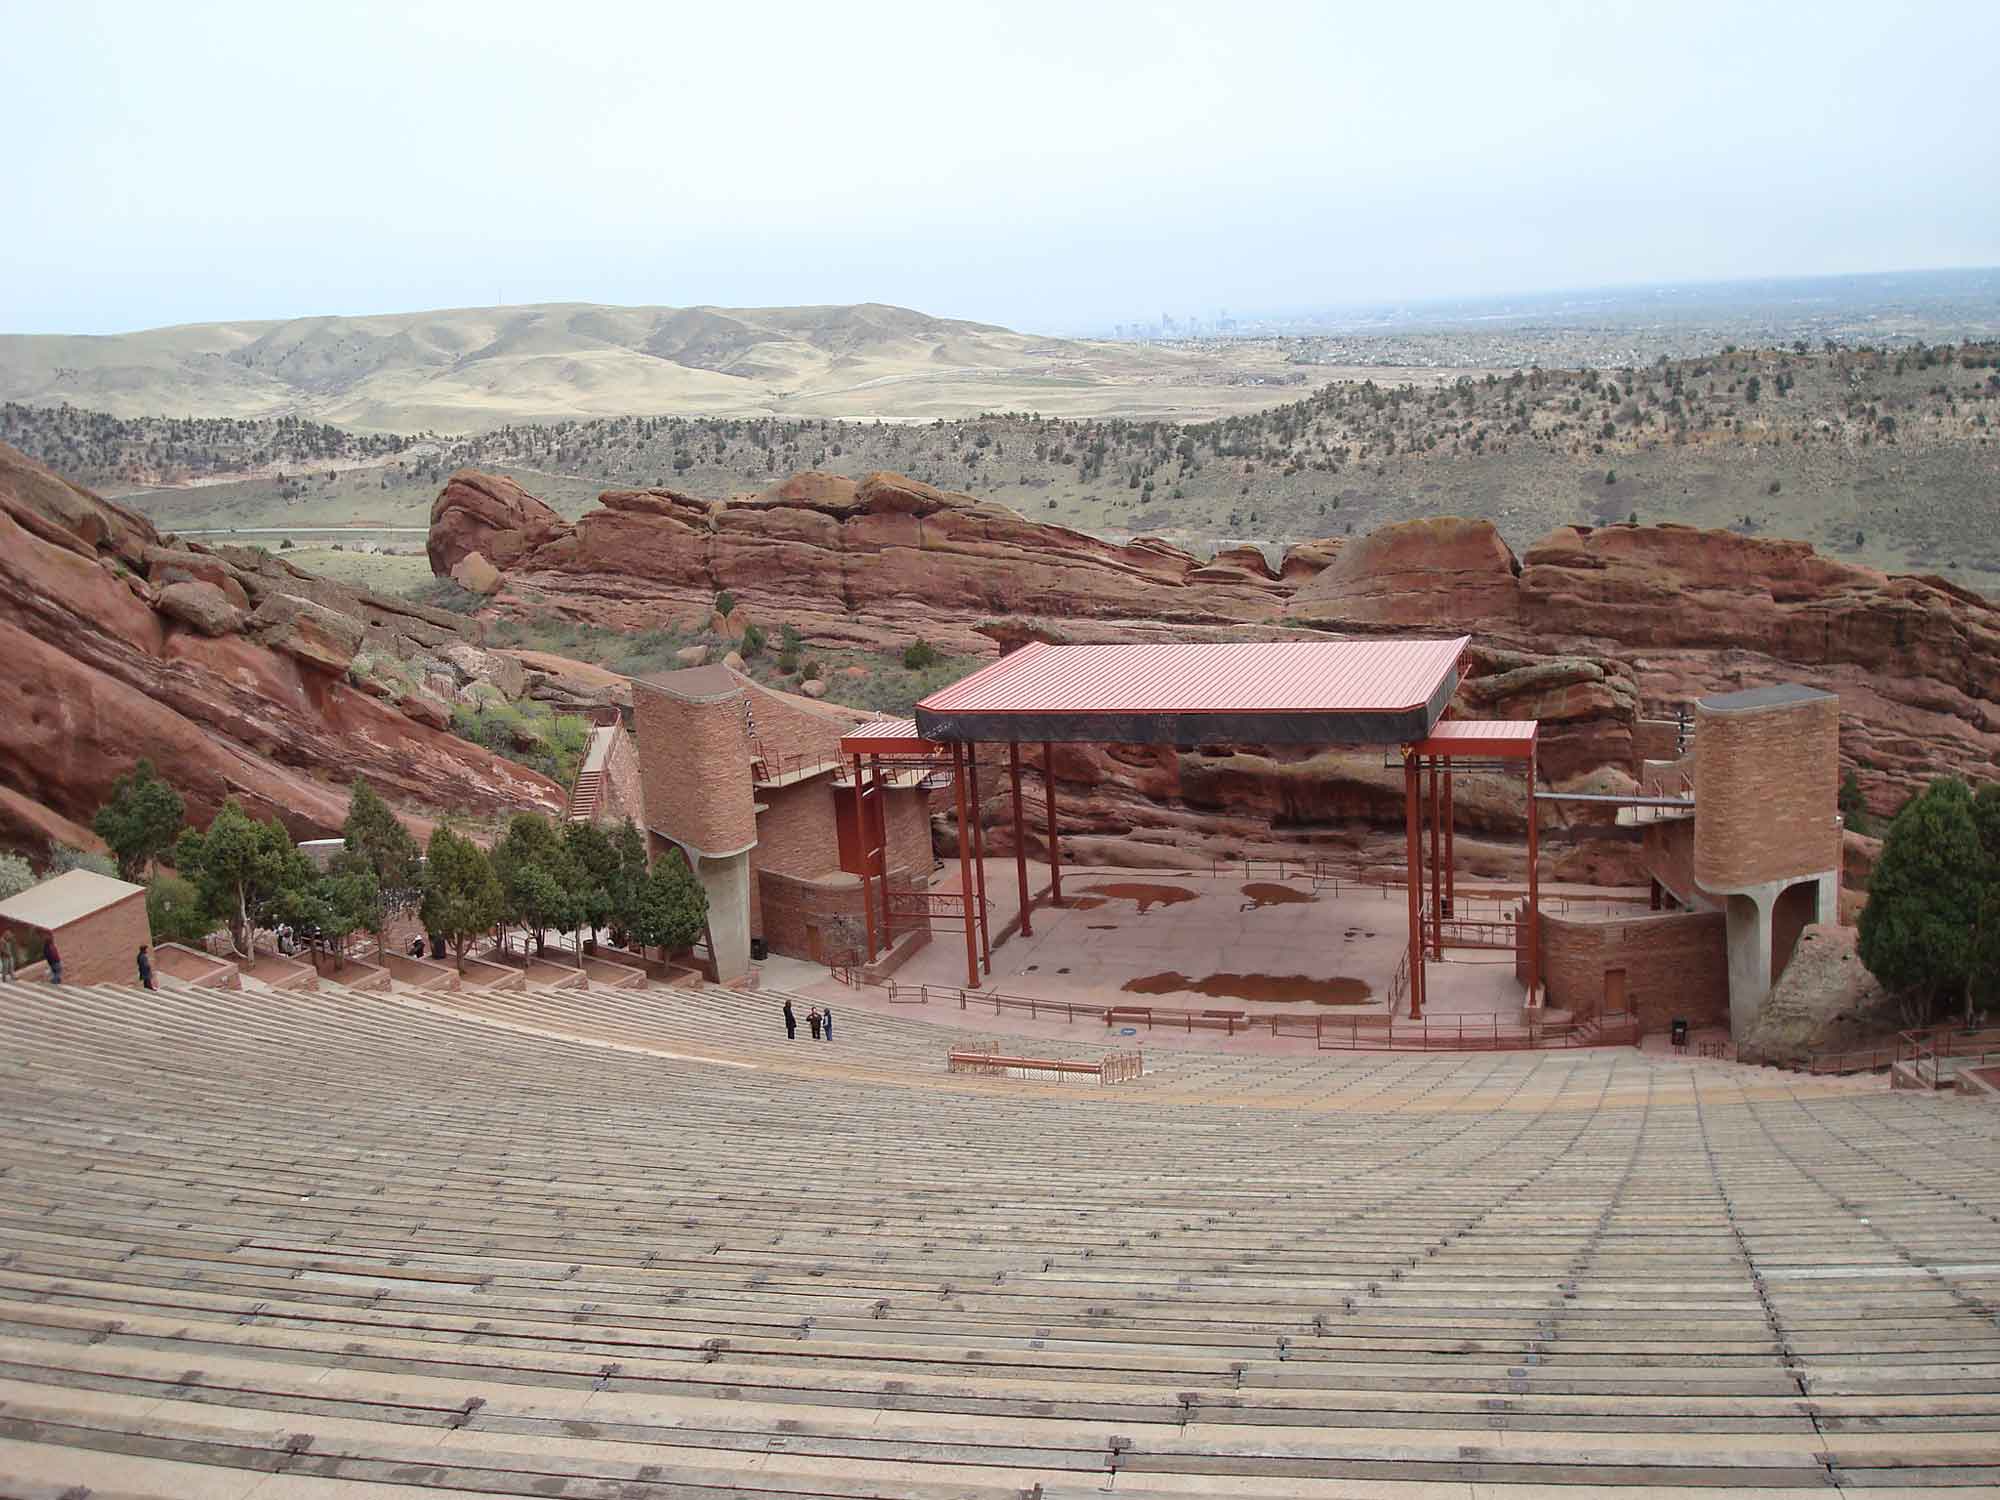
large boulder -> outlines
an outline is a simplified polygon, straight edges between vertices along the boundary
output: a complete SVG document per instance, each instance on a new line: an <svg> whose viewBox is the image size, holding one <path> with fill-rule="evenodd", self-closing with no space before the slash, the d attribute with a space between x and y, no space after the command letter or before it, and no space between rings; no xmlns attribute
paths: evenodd
<svg viewBox="0 0 2000 1500"><path fill-rule="evenodd" d="M1473 621L1511 621L1516 613L1519 563L1493 523L1482 519L1440 516L1386 526L1339 549L1325 566L1301 581L1285 613L1299 622L1350 622L1433 628L1448 622L1462 626Z"/></svg>
<svg viewBox="0 0 2000 1500"><path fill-rule="evenodd" d="M478 551L470 551L463 556L451 567L450 578L471 593L490 596L498 592L503 582L501 572Z"/></svg>
<svg viewBox="0 0 2000 1500"><path fill-rule="evenodd" d="M168 584L159 591L158 607L162 613L209 636L218 636L240 632L245 625L246 613L218 586L204 581L181 581Z"/></svg>
<svg viewBox="0 0 2000 1500"><path fill-rule="evenodd" d="M332 674L344 674L362 645L363 629L361 622L297 595L269 593L250 618L250 624L262 643L305 664Z"/></svg>
<svg viewBox="0 0 2000 1500"><path fill-rule="evenodd" d="M163 589L177 583L192 581L210 585L222 593L229 603L246 611L251 603L238 569L223 558L213 553L161 546L146 548L145 557L148 581Z"/></svg>
<svg viewBox="0 0 2000 1500"><path fill-rule="evenodd" d="M434 575L449 576L468 553L477 552L502 572L538 547L568 533L569 526L552 508L507 477L463 468L450 477L435 500L431 511L428 553Z"/></svg>
<svg viewBox="0 0 2000 1500"><path fill-rule="evenodd" d="M1856 952L1857 931L1850 927L1814 924L1803 929L1787 966L1737 1049L1739 1061L1802 1067L1813 1052L1850 1050L1874 1045L1896 1029L1900 1020L1895 1002L1862 964Z"/></svg>

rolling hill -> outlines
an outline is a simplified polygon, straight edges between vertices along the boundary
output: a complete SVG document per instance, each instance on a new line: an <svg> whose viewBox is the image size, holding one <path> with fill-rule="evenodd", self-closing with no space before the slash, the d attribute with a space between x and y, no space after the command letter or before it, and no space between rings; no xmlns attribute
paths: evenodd
<svg viewBox="0 0 2000 1500"><path fill-rule="evenodd" d="M881 305L740 309L546 304L368 316L195 324L110 336L0 335L0 399L47 406L64 402L120 416L300 417L373 432L480 432L506 423L645 414L915 420L1021 408L1056 414L1209 417L1253 409L1278 397L1272 387L1306 380L1270 348L1223 352L1053 339Z"/></svg>

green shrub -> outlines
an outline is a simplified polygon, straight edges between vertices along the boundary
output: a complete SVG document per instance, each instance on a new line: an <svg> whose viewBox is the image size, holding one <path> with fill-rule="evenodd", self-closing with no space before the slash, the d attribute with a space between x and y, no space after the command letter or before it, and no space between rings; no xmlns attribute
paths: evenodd
<svg viewBox="0 0 2000 1500"><path fill-rule="evenodd" d="M117 860L107 854L83 850L51 841L48 862L45 875L49 877L79 869L114 878L120 874Z"/></svg>
<svg viewBox="0 0 2000 1500"><path fill-rule="evenodd" d="M37 883L37 878L27 860L18 854L0 854L0 900L5 900L30 888Z"/></svg>
<svg viewBox="0 0 2000 1500"><path fill-rule="evenodd" d="M148 883L146 903L149 924L153 941L199 945L216 926L216 922L193 883L173 872L162 870Z"/></svg>
<svg viewBox="0 0 2000 1500"><path fill-rule="evenodd" d="M567 786L573 782L589 739L590 725L579 716L556 713L546 705L528 699L515 704L485 698L477 706L460 704L453 709L452 730L459 736Z"/></svg>
<svg viewBox="0 0 2000 1500"><path fill-rule="evenodd" d="M936 664L941 658L941 654L928 641L918 640L905 648L901 658L904 669L912 671L921 671Z"/></svg>
<svg viewBox="0 0 2000 1500"><path fill-rule="evenodd" d="M762 628L754 622L745 626L739 649L745 658L756 658L766 649L767 637Z"/></svg>
<svg viewBox="0 0 2000 1500"><path fill-rule="evenodd" d="M462 615L473 614L488 602L485 596L466 589L449 577L438 577L411 587L403 596L416 603Z"/></svg>

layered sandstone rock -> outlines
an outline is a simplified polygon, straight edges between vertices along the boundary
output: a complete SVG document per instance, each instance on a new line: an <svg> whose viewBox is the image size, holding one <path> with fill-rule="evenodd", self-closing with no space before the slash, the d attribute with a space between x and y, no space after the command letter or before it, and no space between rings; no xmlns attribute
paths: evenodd
<svg viewBox="0 0 2000 1500"><path fill-rule="evenodd" d="M1623 790L1639 770L1639 723L1715 692L1799 680L1841 695L1843 758L1880 814L1941 771L1990 777L2000 765L2000 616L1988 602L1930 578L1892 577L1817 555L1807 544L1680 527L1562 527L1516 557L1489 522L1456 518L1413 520L1358 538L1299 542L1273 571L1254 548L1227 548L1208 564L1155 538L1115 544L1033 521L1003 507L885 473L857 480L809 471L749 499L718 503L671 490L611 491L573 527L550 526L545 510L516 501L483 510L518 560L506 571L575 617L638 630L667 617L697 628L725 588L767 622L790 622L819 643L897 647L920 635L951 649L986 655L1027 640L1222 639L1469 633L1475 640L1456 711L1473 716L1541 719L1544 777L1563 790ZM1399 808L1372 776L1304 775L1249 749L1232 772L1200 771L1195 799L1151 761L1080 766L1075 792L1106 844L1158 836L1162 847L1219 849L1262 838L1305 850L1320 833L1337 839L1348 814L1392 824ZM1553 864L1575 870L1636 868L1605 812L1574 806L1546 813ZM472 543L470 494L503 494L505 484L459 474L440 496L432 540L434 567ZM1519 808L1492 821L1500 849L1524 827ZM1288 823L1285 807L1318 807L1324 821Z"/></svg>
<svg viewBox="0 0 2000 1500"><path fill-rule="evenodd" d="M496 569L507 569L545 541L567 531L567 525L554 510L507 477L466 469L453 473L435 501L431 512L428 554L434 573L448 577L461 559L476 551Z"/></svg>
<svg viewBox="0 0 2000 1500"><path fill-rule="evenodd" d="M207 550L164 543L145 520L64 482L6 445L0 445L0 709L0 842L40 850L54 828L75 843L118 776L147 756L176 784L199 821L234 794L257 816L277 815L299 837L336 831L345 816L349 783L359 774L406 807L492 812L563 805L560 791L548 780L437 729L432 703L409 704L427 724L349 684L345 670L366 641L407 654L458 637L454 617L332 585L250 549Z"/></svg>

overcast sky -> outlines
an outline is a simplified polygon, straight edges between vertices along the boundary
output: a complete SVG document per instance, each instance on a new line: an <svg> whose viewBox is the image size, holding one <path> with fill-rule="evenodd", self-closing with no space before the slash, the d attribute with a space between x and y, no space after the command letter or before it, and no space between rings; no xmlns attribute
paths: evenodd
<svg viewBox="0 0 2000 1500"><path fill-rule="evenodd" d="M1370 3L1001 3L548 3L62 3L9 5L0 128L9 144L6 222L0 224L0 332L112 332L169 323L554 300L742 306L883 301L1040 331L1072 331L1158 316L1682 279L2000 264L2000 4L1993 0Z"/></svg>

